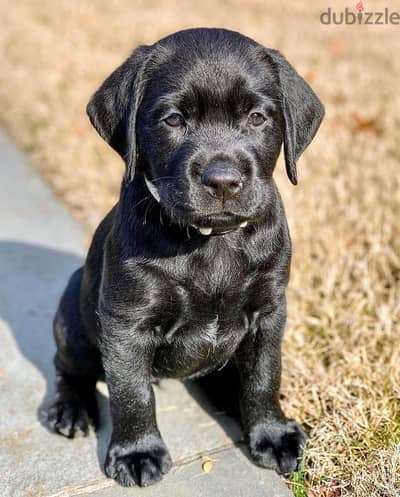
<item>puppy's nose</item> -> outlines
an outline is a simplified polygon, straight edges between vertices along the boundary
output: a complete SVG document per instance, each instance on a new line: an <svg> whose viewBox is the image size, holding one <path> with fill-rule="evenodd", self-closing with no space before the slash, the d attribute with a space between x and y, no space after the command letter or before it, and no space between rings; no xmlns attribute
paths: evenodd
<svg viewBox="0 0 400 497"><path fill-rule="evenodd" d="M242 189L243 185L242 178L239 172L233 168L229 167L213 166L209 166L204 172L202 176L202 183L211 196L224 199L234 196Z"/></svg>

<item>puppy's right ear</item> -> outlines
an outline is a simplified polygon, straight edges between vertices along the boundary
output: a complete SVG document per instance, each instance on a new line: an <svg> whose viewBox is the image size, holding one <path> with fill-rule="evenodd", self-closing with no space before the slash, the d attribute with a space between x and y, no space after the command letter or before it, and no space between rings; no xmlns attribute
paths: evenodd
<svg viewBox="0 0 400 497"><path fill-rule="evenodd" d="M127 182L132 181L134 174L137 156L136 131L136 115L143 96L144 87L143 76L145 65L151 50L150 46L141 46L133 51L131 56L108 77L90 100L87 106L87 113L92 124L99 134L110 146L116 150L126 163L126 169L125 178Z"/></svg>

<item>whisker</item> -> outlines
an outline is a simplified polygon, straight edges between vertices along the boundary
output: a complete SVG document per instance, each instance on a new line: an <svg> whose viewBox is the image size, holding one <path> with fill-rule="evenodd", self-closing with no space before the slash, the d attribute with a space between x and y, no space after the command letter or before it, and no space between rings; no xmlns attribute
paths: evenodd
<svg viewBox="0 0 400 497"><path fill-rule="evenodd" d="M135 204L133 205L132 209L136 208L139 205L150 198L151 198L151 195L149 195L145 197Z"/></svg>

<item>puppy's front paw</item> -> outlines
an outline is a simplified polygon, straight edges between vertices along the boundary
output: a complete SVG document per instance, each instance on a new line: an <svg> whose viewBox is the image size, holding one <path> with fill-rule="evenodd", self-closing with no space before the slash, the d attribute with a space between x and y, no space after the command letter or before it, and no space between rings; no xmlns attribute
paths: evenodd
<svg viewBox="0 0 400 497"><path fill-rule="evenodd" d="M286 475L298 469L301 461L303 450L307 436L296 422L291 420L284 421L272 421L259 424L252 428L248 436L248 442L251 457L256 464L265 468L274 470L281 474Z"/></svg>
<svg viewBox="0 0 400 497"><path fill-rule="evenodd" d="M149 435L131 444L125 444L111 443L107 455L105 463L105 472L107 476L117 481L120 485L128 487L138 485L144 487L155 483L161 480L163 476L170 470L172 463L168 450L161 438L157 435Z"/></svg>

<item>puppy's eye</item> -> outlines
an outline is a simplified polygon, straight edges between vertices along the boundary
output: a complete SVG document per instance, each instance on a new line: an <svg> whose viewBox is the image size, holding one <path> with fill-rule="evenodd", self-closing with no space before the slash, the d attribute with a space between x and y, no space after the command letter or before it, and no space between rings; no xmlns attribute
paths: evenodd
<svg viewBox="0 0 400 497"><path fill-rule="evenodd" d="M266 120L266 119L261 113L255 112L249 115L247 123L248 123L248 125L255 127L261 126Z"/></svg>
<svg viewBox="0 0 400 497"><path fill-rule="evenodd" d="M179 127L184 125L185 123L184 119L181 115L177 113L174 113L165 118L164 121L168 126L173 127Z"/></svg>

